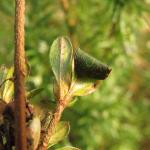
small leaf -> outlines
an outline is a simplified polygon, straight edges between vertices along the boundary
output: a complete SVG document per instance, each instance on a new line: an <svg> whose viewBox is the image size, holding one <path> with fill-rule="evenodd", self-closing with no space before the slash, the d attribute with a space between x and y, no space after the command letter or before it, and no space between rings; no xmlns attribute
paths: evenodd
<svg viewBox="0 0 150 150"><path fill-rule="evenodd" d="M79 50L75 51L75 72L78 79L90 79L103 80L108 76L111 71L112 70L108 68L108 66L102 63L93 57L82 51L83 50L77 49Z"/></svg>
<svg viewBox="0 0 150 150"><path fill-rule="evenodd" d="M6 72L6 68L3 64L0 68L0 98L2 99L3 85L4 79L5 81Z"/></svg>
<svg viewBox="0 0 150 150"><path fill-rule="evenodd" d="M74 147L70 146L66 146L61 148L55 149L58 150L79 150L81 149Z"/></svg>
<svg viewBox="0 0 150 150"><path fill-rule="evenodd" d="M68 107L74 106L73 105L77 102L78 98L76 97L75 97L69 102Z"/></svg>
<svg viewBox="0 0 150 150"><path fill-rule="evenodd" d="M5 79L6 71L6 67L3 65L1 66L0 67L0 85Z"/></svg>
<svg viewBox="0 0 150 150"><path fill-rule="evenodd" d="M5 75L4 80L7 80L4 84L4 86L2 94L2 98L7 104L11 99L12 101L12 97L14 93L14 83L11 79L10 81L9 79L13 78L13 74L14 70L12 66L11 68L7 69L6 76Z"/></svg>
<svg viewBox="0 0 150 150"><path fill-rule="evenodd" d="M29 133L27 134L28 140L29 140L33 141L32 145L34 150L35 149L36 149L39 143L41 130L41 125L40 118L36 116L34 117L33 118L28 124L27 130L28 129L29 129Z"/></svg>
<svg viewBox="0 0 150 150"><path fill-rule="evenodd" d="M65 138L68 134L70 129L70 126L68 122L62 121L63 122L59 122L54 130L53 134L50 139L48 146L48 148L54 145Z"/></svg>
<svg viewBox="0 0 150 150"><path fill-rule="evenodd" d="M43 88L40 88L32 90L27 93L27 99L30 99L37 95L43 91Z"/></svg>
<svg viewBox="0 0 150 150"><path fill-rule="evenodd" d="M72 92L71 90L73 96L84 96L90 94L95 91L99 83L99 81L85 81L77 80L74 84L72 88Z"/></svg>
<svg viewBox="0 0 150 150"><path fill-rule="evenodd" d="M55 76L57 85L58 87L58 92L56 92L60 94L58 96L61 100L65 96L68 91L71 84L72 79L73 63L73 49L71 43L69 39L65 37L58 37L53 43L50 50L50 62L52 69L53 72Z"/></svg>

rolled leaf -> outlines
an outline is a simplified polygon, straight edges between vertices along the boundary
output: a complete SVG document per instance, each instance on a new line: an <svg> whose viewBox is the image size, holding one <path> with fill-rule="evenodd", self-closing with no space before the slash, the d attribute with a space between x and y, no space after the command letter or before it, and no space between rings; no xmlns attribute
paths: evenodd
<svg viewBox="0 0 150 150"><path fill-rule="evenodd" d="M108 78L108 76L111 71L111 69L106 65L102 63L93 57L82 51L83 50L77 49L79 50L75 51L75 71L77 78L82 79L89 79L104 80L107 76Z"/></svg>

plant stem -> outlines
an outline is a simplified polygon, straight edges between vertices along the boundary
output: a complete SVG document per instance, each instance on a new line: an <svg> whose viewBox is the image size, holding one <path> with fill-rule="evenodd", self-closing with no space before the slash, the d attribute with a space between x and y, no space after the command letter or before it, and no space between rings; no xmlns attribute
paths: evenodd
<svg viewBox="0 0 150 150"><path fill-rule="evenodd" d="M24 22L25 4L25 0L16 0L15 3L15 45L14 64L14 74L15 78L14 83L14 90L15 108L15 124L16 122L15 128L16 134L15 132L16 140L16 150L25 150L27 149L26 130L26 112L25 114L26 108L26 104L25 99L26 101L25 92L25 81L26 69L25 60L24 41Z"/></svg>
<svg viewBox="0 0 150 150"><path fill-rule="evenodd" d="M62 104L59 100L55 109L55 111L53 115L53 117L48 127L48 128L47 132L42 135L41 139L41 143L39 145L38 150L47 150L48 143L50 139L53 132L53 128L54 130L57 124L60 120L62 114L64 110L67 105L67 103L63 104Z"/></svg>

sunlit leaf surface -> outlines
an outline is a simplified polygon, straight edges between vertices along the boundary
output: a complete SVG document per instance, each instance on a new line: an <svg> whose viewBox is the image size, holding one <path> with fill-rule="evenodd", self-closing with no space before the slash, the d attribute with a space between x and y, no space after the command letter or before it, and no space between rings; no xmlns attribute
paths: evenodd
<svg viewBox="0 0 150 150"><path fill-rule="evenodd" d="M69 123L64 121L60 122L59 122L54 130L49 142L48 147L48 148L54 145L65 138L68 134L70 129Z"/></svg>

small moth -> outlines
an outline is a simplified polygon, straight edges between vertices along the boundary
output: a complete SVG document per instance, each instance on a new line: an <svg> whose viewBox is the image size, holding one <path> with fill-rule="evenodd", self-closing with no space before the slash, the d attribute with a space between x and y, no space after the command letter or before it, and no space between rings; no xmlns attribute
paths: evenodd
<svg viewBox="0 0 150 150"><path fill-rule="evenodd" d="M98 60L86 53L79 49L78 49L74 52L75 60L75 72L77 76L77 78L84 79L88 79L103 80L108 77L108 76L111 71L111 69L106 65L102 63Z"/></svg>

